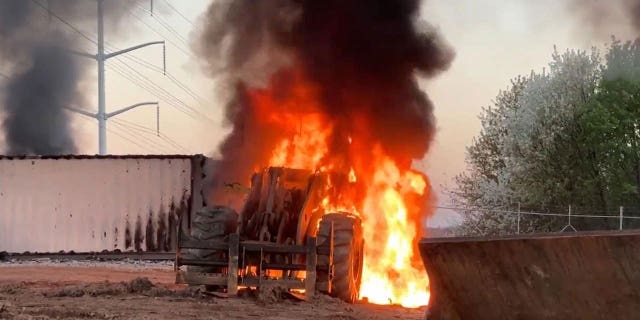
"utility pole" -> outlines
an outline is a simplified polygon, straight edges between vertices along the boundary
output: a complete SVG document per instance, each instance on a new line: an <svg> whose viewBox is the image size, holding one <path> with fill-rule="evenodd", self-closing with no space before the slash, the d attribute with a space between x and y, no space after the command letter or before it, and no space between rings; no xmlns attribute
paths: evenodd
<svg viewBox="0 0 640 320"><path fill-rule="evenodd" d="M158 41L148 42L125 49L110 53L104 53L104 37L103 14L103 6L104 0L97 0L97 4L98 24L97 29L98 33L97 54L94 55L80 52L74 52L75 54L93 59L98 62L98 112L94 114L86 111L69 107L67 109L98 120L99 155L107 155L107 141L106 130L107 120L111 117L130 110L137 107L147 105L154 105L158 108L158 102L144 102L125 107L110 113L106 113L105 90L105 69L104 65L105 61L113 57L141 48L152 45L159 44L165 45L165 41Z"/></svg>

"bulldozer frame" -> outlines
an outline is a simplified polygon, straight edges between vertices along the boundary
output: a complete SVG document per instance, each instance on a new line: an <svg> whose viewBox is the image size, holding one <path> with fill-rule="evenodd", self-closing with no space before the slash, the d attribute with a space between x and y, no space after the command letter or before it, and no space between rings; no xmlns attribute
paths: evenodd
<svg viewBox="0 0 640 320"><path fill-rule="evenodd" d="M180 237L181 245L178 249L174 269L177 283L205 285L226 287L227 294L236 295L239 286L250 287L258 287L265 285L277 284L281 288L305 290L305 299L310 298L316 290L331 292L329 279L318 279L316 274L317 264L317 258L316 237L308 237L305 245L281 245L267 242L249 241L240 241L238 234L232 234L227 241L203 241L194 239L181 232ZM255 273L242 272L249 267L245 263L247 255L258 254L260 261L265 261L265 255L272 254L303 255L307 258L305 264L293 263L259 263ZM182 258L181 249L221 250L228 252L227 258L218 260L204 259L188 259ZM180 269L183 265L200 266L212 266L225 268L225 272L206 273L190 272ZM281 271L283 274L288 271L305 271L305 278L283 277L268 277L266 273L274 270ZM316 281L320 282L321 286L316 287ZM329 245L331 257L333 248Z"/></svg>
<svg viewBox="0 0 640 320"><path fill-rule="evenodd" d="M332 280L334 276L334 225L330 224L328 237L323 236L324 242L319 244L316 235L322 218L326 213L321 210L320 202L326 195L328 174L324 173L312 173L305 170L271 167L252 177L252 185L239 216L235 230L217 239L199 239L183 228L182 223L178 223L178 243L174 268L177 282L225 290L228 295L236 295L239 287L259 287L267 285L276 285L282 288L304 290L304 299L310 299L317 291L332 294ZM216 253L200 256L189 253L197 250ZM324 256L320 264L318 255Z"/></svg>

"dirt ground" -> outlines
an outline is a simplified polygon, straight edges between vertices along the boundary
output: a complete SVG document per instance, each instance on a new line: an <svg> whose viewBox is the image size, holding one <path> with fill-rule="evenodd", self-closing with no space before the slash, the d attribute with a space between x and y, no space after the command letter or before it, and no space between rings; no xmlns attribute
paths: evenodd
<svg viewBox="0 0 640 320"><path fill-rule="evenodd" d="M424 309L407 309L397 306L381 306L362 303L351 305L321 294L309 302L299 301L284 295L274 294L273 290L266 292L244 291L240 297L224 298L213 296L198 289L174 284L173 269L168 265L130 265L101 263L82 265L47 263L20 264L0 263L0 319L218 319L222 320L249 319L279 320L284 319L358 319L424 319Z"/></svg>

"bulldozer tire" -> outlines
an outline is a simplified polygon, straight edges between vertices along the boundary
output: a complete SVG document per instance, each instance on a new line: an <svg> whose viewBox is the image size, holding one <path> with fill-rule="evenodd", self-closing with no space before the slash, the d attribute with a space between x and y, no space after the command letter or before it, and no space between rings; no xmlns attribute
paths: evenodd
<svg viewBox="0 0 640 320"><path fill-rule="evenodd" d="M345 214L330 214L323 216L320 222L317 237L317 242L319 247L324 247L323 252L328 252L330 241L331 226L333 225L334 234L333 269L333 276L331 279L331 290L330 295L350 303L354 303L358 299L363 265L364 242L362 233L361 220L357 217ZM329 264L329 256L318 254L318 266L326 266ZM318 270L318 275L326 278L327 272L323 270Z"/></svg>
<svg viewBox="0 0 640 320"><path fill-rule="evenodd" d="M206 207L196 212L193 218L191 230L191 236L199 240L221 240L228 235L236 231L238 219L238 214L231 208L223 206L216 206L212 207Z"/></svg>
<svg viewBox="0 0 640 320"><path fill-rule="evenodd" d="M224 206L215 206L213 207L205 207L195 213L192 221L191 232L192 237L199 240L220 241L226 241L229 234L236 232L238 219L238 215L235 210ZM226 252L217 251L202 249L195 249L191 252L197 259L218 258L225 256ZM196 272L219 273L223 269L216 267L187 266L187 272ZM219 288L212 286L205 286L210 292Z"/></svg>

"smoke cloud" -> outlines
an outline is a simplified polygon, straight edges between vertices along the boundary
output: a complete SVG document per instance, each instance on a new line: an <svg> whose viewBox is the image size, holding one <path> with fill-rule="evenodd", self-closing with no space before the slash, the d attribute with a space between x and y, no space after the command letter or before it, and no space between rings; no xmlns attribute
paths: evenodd
<svg viewBox="0 0 640 320"><path fill-rule="evenodd" d="M235 97L226 107L226 120L233 130L220 147L223 160L222 179L240 179L245 182L252 171L264 165L275 145L284 134L281 129L258 118L258 112L247 96L250 90L276 84L275 90L283 97L296 94L293 89L300 74L318 90L319 99L317 106L297 106L297 111L305 112L305 108L316 108L334 125L328 154L348 159L346 137L355 131L361 130L359 137L367 137L367 141L359 141L371 146L378 145L402 167L410 167L411 159L424 157L434 133L433 105L428 96L419 89L415 76L431 77L448 68L454 56L453 50L447 45L433 27L418 19L420 0L374 0L370 1L348 0L278 0L257 2L250 0L225 0L213 2L205 16L203 29L196 50L204 60L213 76L223 77L236 92Z"/></svg>
<svg viewBox="0 0 640 320"><path fill-rule="evenodd" d="M582 26L587 28L581 28L579 32L593 36L593 35L604 38L612 37L612 28L619 27L630 27L636 37L640 34L640 0L611 0L607 1L591 0L573 0L568 3L567 9L581 20Z"/></svg>
<svg viewBox="0 0 640 320"><path fill-rule="evenodd" d="M95 25L97 10L95 1L65 0L40 2L19 0L0 0L0 64L6 72L5 84L0 87L0 110L4 118L1 125L5 135L6 153L13 155L50 155L75 153L77 149L74 141L69 112L64 108L69 107L82 107L86 105L85 97L79 89L79 84L88 67L93 66L93 62L71 55L70 50L82 51L84 39L57 21L46 10L61 14L66 21L84 29L95 30ZM117 25L118 19L129 5L128 1L106 1L105 6L105 24Z"/></svg>
<svg viewBox="0 0 640 320"><path fill-rule="evenodd" d="M77 152L73 139L69 119L70 114L64 110L65 106L76 106L81 105L82 97L75 91L81 71L76 60L57 45L64 44L66 38L55 34L50 40L59 40L51 44L43 43L29 49L28 58L31 65L28 69L12 77L6 89L8 93L5 100L5 107L6 117L3 123L3 127L8 148L7 152L12 155L21 154L68 154Z"/></svg>

